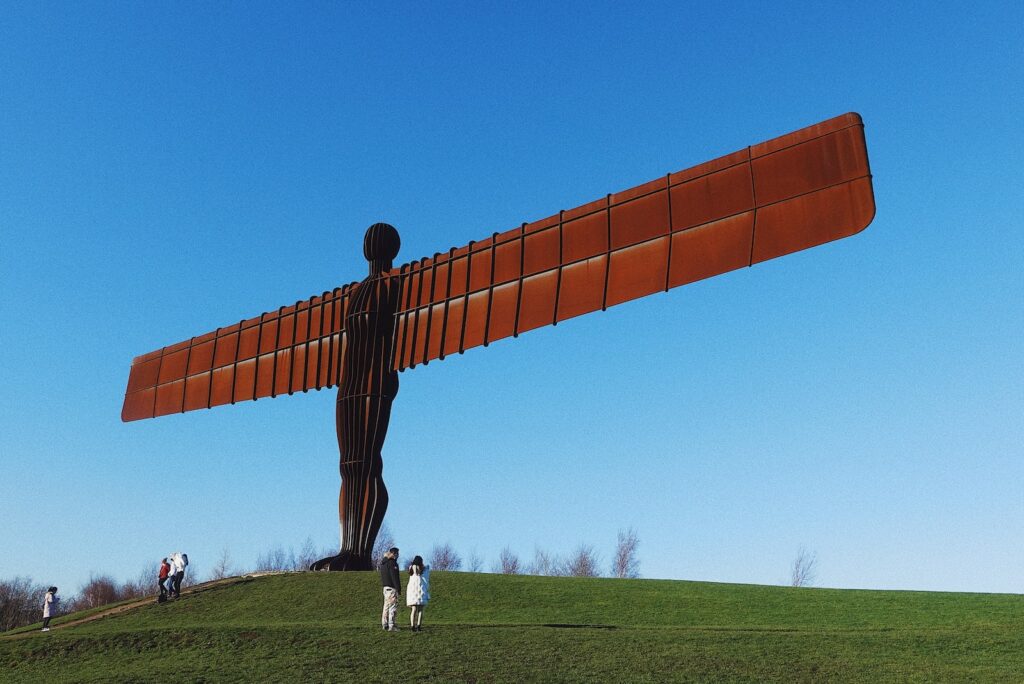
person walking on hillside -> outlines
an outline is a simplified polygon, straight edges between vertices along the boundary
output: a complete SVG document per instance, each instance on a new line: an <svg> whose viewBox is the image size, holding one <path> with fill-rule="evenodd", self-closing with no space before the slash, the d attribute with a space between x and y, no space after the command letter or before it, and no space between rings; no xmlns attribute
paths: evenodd
<svg viewBox="0 0 1024 684"><path fill-rule="evenodd" d="M180 552L175 552L171 558L171 563L173 567L174 573L172 584L172 596L176 598L180 597L180 590L182 581L185 573L185 569L188 564L188 555Z"/></svg>
<svg viewBox="0 0 1024 684"><path fill-rule="evenodd" d="M408 569L409 575L409 580L406 593L406 603L411 608L410 623L412 631L417 632L422 631L422 622L423 610L429 599L429 581L430 565L424 565L422 557L417 554Z"/></svg>
<svg viewBox="0 0 1024 684"><path fill-rule="evenodd" d="M401 584L398 566L399 549L393 546L384 556L379 567L383 592L383 605L381 621L383 630L395 632L400 630L395 624L395 620L398 604L398 599L401 594Z"/></svg>
<svg viewBox="0 0 1024 684"><path fill-rule="evenodd" d="M43 619L42 632L50 631L49 624L51 618L56 612L56 608L60 601L57 595L58 589L56 586L49 587L45 596L42 608Z"/></svg>
<svg viewBox="0 0 1024 684"><path fill-rule="evenodd" d="M167 598L167 590L166 583L170 574L171 565L166 557L163 558L159 569L158 584L160 593L159 595L158 602L165 602Z"/></svg>

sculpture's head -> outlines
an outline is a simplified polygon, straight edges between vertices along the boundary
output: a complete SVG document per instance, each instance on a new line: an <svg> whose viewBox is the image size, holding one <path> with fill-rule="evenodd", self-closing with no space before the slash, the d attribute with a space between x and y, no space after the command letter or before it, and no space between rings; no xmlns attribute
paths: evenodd
<svg viewBox="0 0 1024 684"><path fill-rule="evenodd" d="M398 231L391 225L384 223L375 223L367 229L364 239L364 256L370 263L370 271L371 275L390 269L393 261L399 251L401 243Z"/></svg>

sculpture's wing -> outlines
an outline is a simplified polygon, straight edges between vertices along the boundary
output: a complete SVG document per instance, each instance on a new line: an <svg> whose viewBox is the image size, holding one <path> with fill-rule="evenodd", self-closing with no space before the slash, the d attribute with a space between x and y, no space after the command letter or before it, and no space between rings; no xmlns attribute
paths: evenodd
<svg viewBox="0 0 1024 684"><path fill-rule="evenodd" d="M121 420L129 421L331 386L339 385L341 351L345 343L344 317L354 283L296 303L141 356L132 362Z"/></svg>
<svg viewBox="0 0 1024 684"><path fill-rule="evenodd" d="M405 265L395 271L402 283L402 297L396 323L394 367L399 370L596 310L848 236L865 228L874 216L874 201L861 117L849 113L680 172L675 173L445 253Z"/></svg>
<svg viewBox="0 0 1024 684"><path fill-rule="evenodd" d="M864 229L874 216L874 203L861 118L850 113L529 224L392 270L402 286L394 340L394 368L400 370L549 324L850 235ZM339 385L344 337L344 318L352 284L136 358L132 364L122 414L127 421Z"/></svg>

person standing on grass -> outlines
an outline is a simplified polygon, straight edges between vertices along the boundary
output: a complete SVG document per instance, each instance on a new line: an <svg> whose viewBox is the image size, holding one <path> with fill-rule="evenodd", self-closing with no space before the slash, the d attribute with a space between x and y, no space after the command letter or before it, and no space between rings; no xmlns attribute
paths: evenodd
<svg viewBox="0 0 1024 684"><path fill-rule="evenodd" d="M180 560L180 552L172 552L169 557L169 576L167 585L168 589L169 598L176 598L174 583L177 577L179 558Z"/></svg>
<svg viewBox="0 0 1024 684"><path fill-rule="evenodd" d="M52 585L47 591L44 600L42 609L43 617L43 623L41 631L46 632L50 630L49 625L51 618L55 613L60 600L57 596L58 588Z"/></svg>
<svg viewBox="0 0 1024 684"><path fill-rule="evenodd" d="M400 630L395 624L395 620L398 604L398 599L401 594L401 585L398 564L399 551L398 547L392 547L384 556L379 567L383 591L383 605L381 621L383 630L395 632Z"/></svg>
<svg viewBox="0 0 1024 684"><path fill-rule="evenodd" d="M188 562L187 554L183 554L180 552L175 552L170 559L173 566L174 573L172 581L172 588L171 595L175 598L179 598L181 585Z"/></svg>
<svg viewBox="0 0 1024 684"><path fill-rule="evenodd" d="M159 589L160 593L158 601L161 602L165 601L167 597L167 589L166 585L170 572L171 566L166 557L162 559L159 571L158 580Z"/></svg>
<svg viewBox="0 0 1024 684"><path fill-rule="evenodd" d="M409 580L406 593L406 603L411 609L410 622L412 631L417 632L422 631L422 622L423 610L429 599L429 579L430 565L424 565L422 557L417 554L408 569L409 575Z"/></svg>

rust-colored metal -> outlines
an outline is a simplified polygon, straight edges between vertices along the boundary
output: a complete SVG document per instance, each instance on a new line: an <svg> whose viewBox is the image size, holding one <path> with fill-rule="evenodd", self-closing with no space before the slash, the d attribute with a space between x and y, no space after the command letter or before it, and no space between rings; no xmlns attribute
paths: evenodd
<svg viewBox="0 0 1024 684"><path fill-rule="evenodd" d="M318 564L332 569L365 568L387 504L380 455L399 371L570 318L848 236L863 230L873 219L875 207L861 117L849 113L528 224L393 269L390 265L398 250L398 233L384 223L368 229L363 249L370 262L370 277L136 358L131 367L121 420L128 421L340 385L337 421L342 477L339 511L342 529L342 551Z"/></svg>
<svg viewBox="0 0 1024 684"><path fill-rule="evenodd" d="M132 364L121 420L129 421L308 390L335 386L339 380L330 371L338 365L344 343L344 317L351 290L358 284L354 283L298 302L136 358Z"/></svg>
<svg viewBox="0 0 1024 684"><path fill-rule="evenodd" d="M461 270L491 261L493 267L457 293L421 288L399 311L396 369L400 370L590 312L848 236L865 228L874 216L874 202L861 118L850 113L548 217L414 264L400 274L404 288L430 281L435 270ZM466 332L455 345L436 338L423 343L449 301L462 301L459 323ZM405 345L407 335L421 343Z"/></svg>
<svg viewBox="0 0 1024 684"><path fill-rule="evenodd" d="M392 262L400 247L399 235L391 225L379 223L370 227L364 239L364 253L370 264L370 275L351 290L350 304L344 316L347 350L341 360L343 371L336 407L336 425L340 456L341 490L339 496L339 520L341 528L341 550L338 554L313 563L312 570L372 570L371 552L388 504L388 494L382 478L382 450L389 422L392 403L399 389L398 374L392 367L395 310L399 306L400 280L390 273Z"/></svg>

